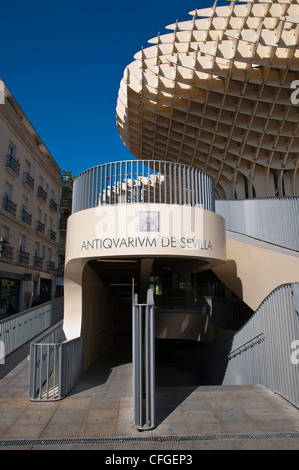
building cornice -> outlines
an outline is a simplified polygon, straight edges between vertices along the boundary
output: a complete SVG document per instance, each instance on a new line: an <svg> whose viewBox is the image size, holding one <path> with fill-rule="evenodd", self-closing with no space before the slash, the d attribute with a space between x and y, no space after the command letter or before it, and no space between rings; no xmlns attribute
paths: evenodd
<svg viewBox="0 0 299 470"><path fill-rule="evenodd" d="M37 133L25 114L5 84L5 104L0 106L0 114L5 122L12 128L14 133L18 135L23 144L26 145L29 152L38 162L55 182L57 179L57 174L62 171L48 150L40 137Z"/></svg>

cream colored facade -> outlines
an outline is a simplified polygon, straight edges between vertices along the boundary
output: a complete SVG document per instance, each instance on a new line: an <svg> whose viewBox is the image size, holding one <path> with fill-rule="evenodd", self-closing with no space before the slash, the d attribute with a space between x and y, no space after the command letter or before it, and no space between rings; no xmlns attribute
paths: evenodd
<svg viewBox="0 0 299 470"><path fill-rule="evenodd" d="M0 233L3 246L0 260L1 296L0 315L6 313L12 313L28 309L38 293L46 301L55 297L55 280L57 271L57 252L59 223L60 181L60 169L12 95L5 86L5 103L0 105L0 190L1 194L0 215Z"/></svg>

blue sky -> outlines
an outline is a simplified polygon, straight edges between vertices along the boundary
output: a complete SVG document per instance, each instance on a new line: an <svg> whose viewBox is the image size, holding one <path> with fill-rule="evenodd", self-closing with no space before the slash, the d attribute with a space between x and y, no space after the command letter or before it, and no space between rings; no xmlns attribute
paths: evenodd
<svg viewBox="0 0 299 470"><path fill-rule="evenodd" d="M135 52L150 45L146 42L159 33L166 34L165 26L173 23L190 19L189 11L212 6L214 0L152 0L148 2L126 1L102 2L98 0L0 0L0 75L14 96L62 170L71 170L75 176L86 169L102 163L133 158L121 141L116 125L116 105L119 86L125 68L133 59Z"/></svg>

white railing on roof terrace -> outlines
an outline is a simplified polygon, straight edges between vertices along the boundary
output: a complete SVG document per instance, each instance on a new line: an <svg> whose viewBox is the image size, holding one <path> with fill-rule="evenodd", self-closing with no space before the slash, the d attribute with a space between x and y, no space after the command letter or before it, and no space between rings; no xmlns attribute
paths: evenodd
<svg viewBox="0 0 299 470"><path fill-rule="evenodd" d="M214 184L212 179L207 175L194 167L172 162L149 160L132 160L103 164L87 170L78 175L74 183L73 194L73 213L102 205L138 203L174 204L195 206L214 212L215 208L214 191Z"/></svg>

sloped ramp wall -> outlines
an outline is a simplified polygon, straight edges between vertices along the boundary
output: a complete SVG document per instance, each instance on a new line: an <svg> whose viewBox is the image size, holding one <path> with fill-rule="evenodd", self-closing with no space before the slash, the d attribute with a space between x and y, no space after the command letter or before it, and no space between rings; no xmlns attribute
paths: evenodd
<svg viewBox="0 0 299 470"><path fill-rule="evenodd" d="M297 251L299 251L299 197L278 197L276 198L236 200L220 200L216 201L216 212L224 218L226 222L226 229L230 231L236 232L286 248Z"/></svg>
<svg viewBox="0 0 299 470"><path fill-rule="evenodd" d="M268 296L245 326L234 336L229 348L226 358L214 363L214 373L218 367L223 369L223 361L227 362L222 385L245 384L262 384L271 390L278 393L297 407L299 407L299 284L281 285Z"/></svg>

